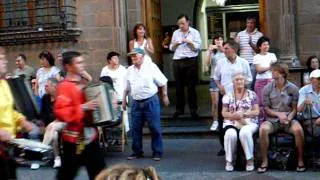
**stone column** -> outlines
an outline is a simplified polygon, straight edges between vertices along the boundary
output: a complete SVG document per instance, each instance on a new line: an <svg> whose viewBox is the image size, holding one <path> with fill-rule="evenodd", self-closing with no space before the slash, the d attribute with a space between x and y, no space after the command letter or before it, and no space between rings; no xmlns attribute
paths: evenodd
<svg viewBox="0 0 320 180"><path fill-rule="evenodd" d="M114 6L114 19L115 17L114 26L114 32L115 36L114 39L115 49L117 49L121 55L125 55L127 52L127 28L127 16L126 1L113 0Z"/></svg>
<svg viewBox="0 0 320 180"><path fill-rule="evenodd" d="M296 4L296 0L280 0L280 29L280 59L288 63L291 63L292 58L297 56L296 48L296 44L295 23L296 23L295 18L296 14L295 12Z"/></svg>

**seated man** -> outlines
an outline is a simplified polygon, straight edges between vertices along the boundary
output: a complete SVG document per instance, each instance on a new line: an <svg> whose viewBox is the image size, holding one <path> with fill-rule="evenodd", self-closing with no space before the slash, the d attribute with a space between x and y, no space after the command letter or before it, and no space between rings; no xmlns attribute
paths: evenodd
<svg viewBox="0 0 320 180"><path fill-rule="evenodd" d="M294 136L298 154L298 166L296 170L299 172L305 171L306 169L304 165L303 157L304 137L303 129L302 128L298 121L295 120L297 106L298 96L298 87L286 79L287 78L289 69L287 65L283 63L277 63L272 66L272 75L273 81L266 85L263 91L263 98L266 114L266 121L261 124L259 131L260 141L261 145L260 146L262 159L262 163L258 170L259 173L263 173L267 171L268 167L268 156L267 156L269 144L269 134L276 132L279 130L283 130L288 133L292 133Z"/></svg>
<svg viewBox="0 0 320 180"><path fill-rule="evenodd" d="M298 112L301 112L305 120L312 120L313 122L311 125L311 121L303 121L303 123L306 128L308 133L316 137L317 141L316 145L320 145L320 98L319 100L320 94L320 70L316 70L312 71L310 75L311 84L309 84L300 89L299 94L298 108ZM318 160L317 163L320 164L320 156L317 156Z"/></svg>
<svg viewBox="0 0 320 180"><path fill-rule="evenodd" d="M61 132L65 125L65 123L60 121L56 120L52 108L55 101L56 93L56 87L58 83L57 79L55 78L51 78L47 80L45 88L46 92L42 99L41 117L44 122L46 126L45 135L44 133L43 143L47 145L51 145L52 143L54 156L55 158L53 168L57 168L61 166L61 162L58 137L59 132Z"/></svg>
<svg viewBox="0 0 320 180"><path fill-rule="evenodd" d="M16 137L16 133L21 128L28 132L32 131L32 124L26 120L24 116L15 110L14 109L14 100L11 91L7 82L5 79L5 76L7 72L7 62L4 49L0 47L0 171L1 179L16 179L16 164L13 159L10 155L7 150L7 143L11 140Z"/></svg>

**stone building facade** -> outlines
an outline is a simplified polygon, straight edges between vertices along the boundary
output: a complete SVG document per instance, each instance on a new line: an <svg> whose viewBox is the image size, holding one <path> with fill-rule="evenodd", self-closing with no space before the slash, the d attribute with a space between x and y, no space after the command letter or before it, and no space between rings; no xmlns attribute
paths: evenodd
<svg viewBox="0 0 320 180"><path fill-rule="evenodd" d="M156 23L155 19L160 18L162 25L174 25L176 21L176 15L180 13L186 12L194 22L193 23L196 28L200 27L197 17L201 15L201 5L205 0L191 0L185 3L181 0L91 0L71 0L75 2L76 28L81 31L80 35L72 41L56 42L42 42L22 44L4 45L8 52L9 67L12 71L15 67L14 59L17 54L22 52L26 54L29 60L29 63L35 67L39 67L38 53L42 50L48 50L55 54L62 48L78 50L86 54L88 70L96 80L101 70L105 63L105 57L107 52L113 50L120 52L122 62L127 64L127 58L125 55L128 49L128 42L132 37L132 31L135 24L139 22L147 25L151 30L151 37L161 39L159 26L152 26ZM310 0L306 1L298 0L259 0L260 16L263 15L262 20L260 17L260 25L262 22L264 33L272 39L272 48L279 54L281 59L289 61L292 56L297 56L304 63L307 57L311 55L315 55L320 56L320 46L317 45L320 40L320 0ZM208 43L208 37L202 36L204 44L201 50L205 51ZM161 43L159 40L153 40L160 54ZM163 63L165 60L160 59L158 62ZM154 31L158 28L159 32ZM58 0L61 2L67 0Z"/></svg>

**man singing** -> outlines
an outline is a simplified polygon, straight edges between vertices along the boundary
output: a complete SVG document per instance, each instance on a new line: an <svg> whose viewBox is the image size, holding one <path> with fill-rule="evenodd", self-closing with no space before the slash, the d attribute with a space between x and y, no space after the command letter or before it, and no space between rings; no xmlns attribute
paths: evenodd
<svg viewBox="0 0 320 180"><path fill-rule="evenodd" d="M65 79L58 85L56 101L54 105L54 110L56 118L66 123L66 126L62 133L63 153L61 159L61 167L58 172L57 179L61 180L74 179L80 166L83 165L86 167L89 177L92 180L105 166L104 158L98 141L98 131L92 124L92 115L91 111L97 107L97 103L95 100L87 101L83 89L85 86L83 82L83 77L80 75L85 72L84 63L84 59L80 52L70 51L63 53L63 65L67 73Z"/></svg>

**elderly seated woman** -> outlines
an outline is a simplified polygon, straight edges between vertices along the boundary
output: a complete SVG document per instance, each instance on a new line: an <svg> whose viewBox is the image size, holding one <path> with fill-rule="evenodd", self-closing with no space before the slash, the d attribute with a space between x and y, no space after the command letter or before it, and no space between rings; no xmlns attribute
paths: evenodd
<svg viewBox="0 0 320 180"><path fill-rule="evenodd" d="M233 93L232 91L226 94L223 98L223 107L222 114L224 118L224 121L223 125L225 134L224 137L224 146L226 154L226 165L225 167L226 171L233 171L234 167L233 166L234 155L237 147L238 135L247 160L246 165L246 171L253 171L254 169L253 153L254 147L253 138L253 134L258 131L259 125L258 117L259 113L259 106L257 96L254 92L246 88L246 79L242 73L236 73L233 77Z"/></svg>

